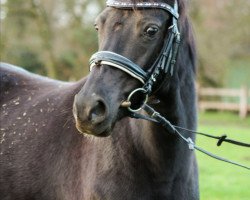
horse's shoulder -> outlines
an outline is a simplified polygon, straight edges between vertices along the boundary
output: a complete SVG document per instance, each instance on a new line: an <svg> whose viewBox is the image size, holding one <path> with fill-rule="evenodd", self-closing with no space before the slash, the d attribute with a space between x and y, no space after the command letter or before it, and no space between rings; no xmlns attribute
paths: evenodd
<svg viewBox="0 0 250 200"><path fill-rule="evenodd" d="M0 86L0 90L3 91L9 90L16 87L20 86L21 87L31 86L38 85L54 85L63 84L64 82L59 81L55 80L42 76L29 72L26 70L20 67L5 63L0 63L0 82L1 82Z"/></svg>

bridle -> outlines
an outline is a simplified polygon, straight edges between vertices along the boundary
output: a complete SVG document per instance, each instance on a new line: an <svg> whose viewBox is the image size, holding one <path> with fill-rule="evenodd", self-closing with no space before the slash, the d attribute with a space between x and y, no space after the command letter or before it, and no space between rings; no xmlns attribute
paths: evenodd
<svg viewBox="0 0 250 200"><path fill-rule="evenodd" d="M140 110L147 101L149 95L153 92L159 89L164 81L162 81L168 79L173 76L175 64L180 41L180 35L177 22L179 16L178 11L178 5L176 0L173 7L166 3L155 3L139 2L141 3L120 2L113 0L108 0L106 4L109 7L120 9L160 9L165 11L169 13L171 17L171 24L168 29L169 30L165 37L164 43L160 53L158 57L148 71L145 71L139 66L127 58L123 56L113 52L109 51L101 51L94 53L90 59L90 72L94 66L102 65L106 65L120 69L141 82L143 86L132 91L128 97L127 102L131 100L135 95L138 95L138 93L143 94L143 100L140 104L132 106L133 105L128 106L128 109L132 112Z"/></svg>
<svg viewBox="0 0 250 200"><path fill-rule="evenodd" d="M178 11L178 5L176 0L173 7L165 3L149 3L145 2L135 3L120 2L113 0L108 0L106 4L109 7L113 7L119 9L162 9L170 14L172 18L172 22L166 35L163 47L158 57L148 71L144 71L143 69L127 58L114 52L106 51L101 51L94 53L90 59L90 71L95 66L106 65L120 69L141 82L143 86L134 90L129 94L127 99L124 103L123 107L127 107L130 112L130 117L140 119L146 120L160 124L167 130L169 134L174 134L187 143L189 150L194 150L195 149L213 158L239 166L244 168L250 170L250 167L226 159L213 154L199 147L193 142L191 138L186 138L178 131L181 130L198 134L218 140L217 146L220 146L224 142L246 147L250 147L250 144L228 139L227 139L225 134L219 137L172 125L167 119L147 104L148 95L152 94L156 90L161 86L161 82L172 77L174 72L174 67L176 63L176 59L180 42L180 35L177 21L179 16ZM131 99L139 93L143 94L143 100L138 107L131 107ZM148 114L149 116L142 115L136 112L143 108Z"/></svg>

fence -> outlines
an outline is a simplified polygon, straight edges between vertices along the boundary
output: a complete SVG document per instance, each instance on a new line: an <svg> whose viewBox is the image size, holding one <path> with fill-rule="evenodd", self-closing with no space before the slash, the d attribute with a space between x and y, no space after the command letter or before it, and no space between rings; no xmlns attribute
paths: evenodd
<svg viewBox="0 0 250 200"><path fill-rule="evenodd" d="M250 104L248 103L248 99L250 96L250 90L245 86L243 86L239 89L219 88L199 88L198 86L199 109L202 110L209 110L207 109L219 110L238 111L241 118L245 118L250 110ZM228 98L238 98L238 101L230 102L224 100Z"/></svg>

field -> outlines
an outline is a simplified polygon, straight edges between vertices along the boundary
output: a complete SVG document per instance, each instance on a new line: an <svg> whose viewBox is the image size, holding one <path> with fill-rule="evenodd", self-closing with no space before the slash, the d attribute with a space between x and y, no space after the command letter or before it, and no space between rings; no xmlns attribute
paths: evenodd
<svg viewBox="0 0 250 200"><path fill-rule="evenodd" d="M200 175L199 179L200 181L200 188L201 200L250 200L250 170L245 169L226 163L211 158L199 152L197 153ZM243 120L239 119L238 114L228 113L212 113L200 113L199 118L199 131L206 132L215 135L227 134L229 138L241 141L246 143L250 143L250 117ZM197 136L197 145L211 152L233 161L235 161L250 167L250 149L246 147L241 147L226 143L223 143L221 147L216 147L216 140L207 138L202 136Z"/></svg>

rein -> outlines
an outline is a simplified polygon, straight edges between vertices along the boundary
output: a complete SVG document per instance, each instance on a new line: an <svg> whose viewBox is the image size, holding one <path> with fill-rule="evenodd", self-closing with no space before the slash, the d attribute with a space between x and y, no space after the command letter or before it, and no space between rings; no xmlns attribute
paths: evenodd
<svg viewBox="0 0 250 200"><path fill-rule="evenodd" d="M159 113L154 110L153 108L146 104L145 103L142 109L146 111L149 115L149 116L142 115L135 112L131 113L130 117L132 118L148 120L149 121L158 123L164 127L170 134L174 134L187 143L189 149L192 150L197 150L215 159L225 162L250 170L250 167L241 164L221 157L211 153L199 147L194 143L190 137L189 138L185 138L177 129L182 130L212 138L217 139L218 139L217 146L221 146L222 142L227 142L236 145L246 147L250 147L250 144L237 141L236 140L226 139L227 135L223 135L219 137L204 133L191 130L178 126L172 125L170 121L169 121Z"/></svg>

